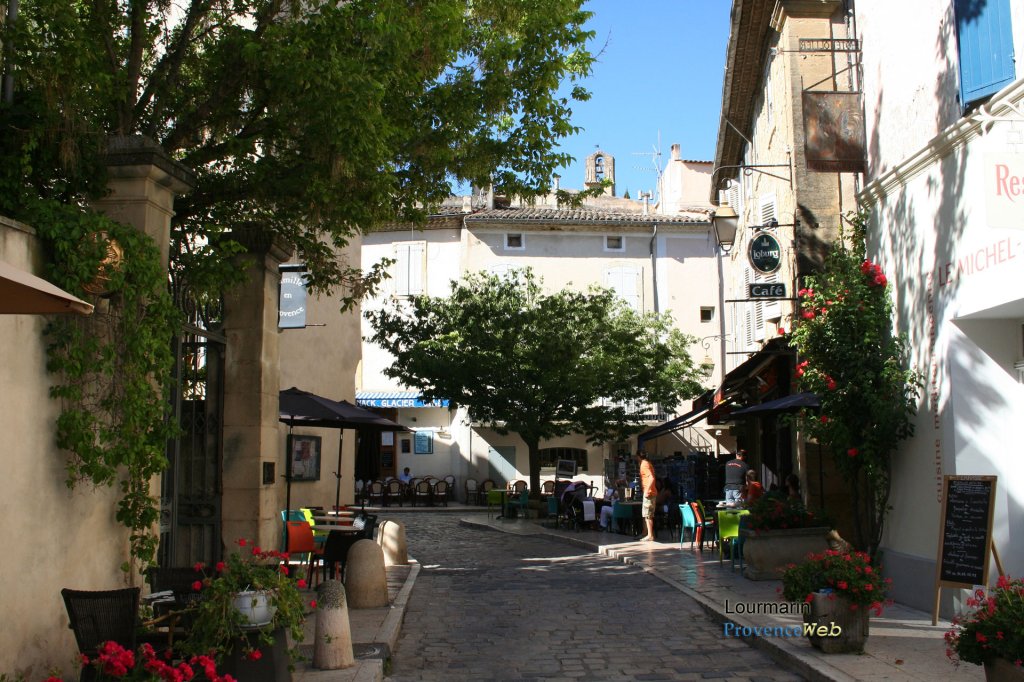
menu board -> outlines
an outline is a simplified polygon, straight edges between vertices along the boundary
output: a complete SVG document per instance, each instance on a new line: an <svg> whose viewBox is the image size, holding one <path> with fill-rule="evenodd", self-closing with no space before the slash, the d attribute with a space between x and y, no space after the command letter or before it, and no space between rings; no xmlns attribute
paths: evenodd
<svg viewBox="0 0 1024 682"><path fill-rule="evenodd" d="M996 476L945 476L941 531L938 558L938 585L946 587L959 587L970 588L976 585L987 585L989 559L991 548Z"/></svg>

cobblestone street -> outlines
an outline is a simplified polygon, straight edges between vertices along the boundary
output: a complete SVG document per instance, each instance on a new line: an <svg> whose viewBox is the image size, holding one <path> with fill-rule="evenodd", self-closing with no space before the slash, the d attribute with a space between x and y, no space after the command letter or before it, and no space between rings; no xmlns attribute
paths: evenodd
<svg viewBox="0 0 1024 682"><path fill-rule="evenodd" d="M402 514L400 519L406 526L410 555L422 564L393 658L391 681L434 680L693 680L723 678L735 680L796 680L802 678L778 667L770 658L740 640L723 638L721 625L714 622L688 597L640 569L566 544L535 537L525 537L460 526L456 514Z"/></svg>

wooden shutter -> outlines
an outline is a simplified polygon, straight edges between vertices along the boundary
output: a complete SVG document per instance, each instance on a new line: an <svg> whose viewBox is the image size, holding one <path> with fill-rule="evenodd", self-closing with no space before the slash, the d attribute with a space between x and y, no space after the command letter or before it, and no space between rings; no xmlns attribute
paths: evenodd
<svg viewBox="0 0 1024 682"><path fill-rule="evenodd" d="M1010 0L955 0L954 6L957 23L962 104L966 105L993 94L1014 80L1015 74L1010 11Z"/></svg>

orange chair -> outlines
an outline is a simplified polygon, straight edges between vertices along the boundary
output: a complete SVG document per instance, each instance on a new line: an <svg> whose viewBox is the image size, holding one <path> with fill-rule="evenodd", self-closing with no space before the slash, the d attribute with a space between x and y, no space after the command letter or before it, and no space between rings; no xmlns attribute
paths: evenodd
<svg viewBox="0 0 1024 682"><path fill-rule="evenodd" d="M314 570L322 555L323 550L315 540L312 527L305 521L287 521L287 551L289 555L308 555L305 561L306 567L306 574L310 588L314 584L318 572Z"/></svg>
<svg viewBox="0 0 1024 682"><path fill-rule="evenodd" d="M696 535L695 540L699 548L702 552L705 538L704 531L707 530L711 532L711 536L708 540L712 548L717 538L714 520L705 518L703 507L699 502L691 501L689 504L693 512L696 523Z"/></svg>

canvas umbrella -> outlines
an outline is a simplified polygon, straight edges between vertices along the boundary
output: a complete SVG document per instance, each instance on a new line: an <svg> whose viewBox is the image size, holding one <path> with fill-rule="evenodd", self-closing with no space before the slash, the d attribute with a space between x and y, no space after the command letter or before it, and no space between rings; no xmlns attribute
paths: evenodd
<svg viewBox="0 0 1024 682"><path fill-rule="evenodd" d="M92 305L76 297L47 281L0 260L0 314L31 314L74 313L86 315L91 314L93 310Z"/></svg>
<svg viewBox="0 0 1024 682"><path fill-rule="evenodd" d="M289 433L295 425L312 427L368 430L376 432L389 430L408 431L406 427L365 409L344 401L336 401L293 387L279 392L279 415L280 421L289 425ZM292 456L289 452L286 461L286 508L290 513L290 490L292 474L291 470ZM340 490L342 450L343 441L340 436L339 440L336 495L336 508L340 503Z"/></svg>

